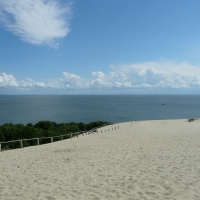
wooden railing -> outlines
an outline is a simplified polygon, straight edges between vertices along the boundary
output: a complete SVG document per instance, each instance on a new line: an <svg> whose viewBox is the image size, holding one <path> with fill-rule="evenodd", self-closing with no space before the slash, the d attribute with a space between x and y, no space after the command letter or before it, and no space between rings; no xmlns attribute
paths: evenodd
<svg viewBox="0 0 200 200"><path fill-rule="evenodd" d="M78 137L78 135L79 135L83 134L81 135L87 134L85 135L89 134L94 133L94 130L96 130L98 134L98 130L97 129L104 127L108 125L111 125L109 124L104 124L104 125L97 127L94 128L88 131L82 131L74 133L71 133L63 135L49 137L33 138L27 139L11 140L13 141L0 142L0 153L1 151L2 147L1 149L2 144L5 144L13 142L20 142L20 145L22 149L23 147L23 141L33 140L37 140L37 145L40 145L40 140L43 139L50 139L51 144L53 142L53 138L60 138L62 141L65 136L70 136L71 139L74 135Z"/></svg>

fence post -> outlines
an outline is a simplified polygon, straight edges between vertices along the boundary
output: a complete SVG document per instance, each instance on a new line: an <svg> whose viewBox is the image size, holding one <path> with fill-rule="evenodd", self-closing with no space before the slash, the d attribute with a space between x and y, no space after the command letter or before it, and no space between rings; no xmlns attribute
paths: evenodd
<svg viewBox="0 0 200 200"><path fill-rule="evenodd" d="M1 142L0 144L0 153L1 151Z"/></svg>
<svg viewBox="0 0 200 200"><path fill-rule="evenodd" d="M61 140L63 140L63 136L61 136Z"/></svg>
<svg viewBox="0 0 200 200"><path fill-rule="evenodd" d="M53 141L53 137L51 137L51 144Z"/></svg>
<svg viewBox="0 0 200 200"><path fill-rule="evenodd" d="M72 138L72 132L71 134L71 140Z"/></svg>
<svg viewBox="0 0 200 200"><path fill-rule="evenodd" d="M20 140L21 148L23 148L23 140Z"/></svg>
<svg viewBox="0 0 200 200"><path fill-rule="evenodd" d="M37 145L39 145L39 138L37 138Z"/></svg>

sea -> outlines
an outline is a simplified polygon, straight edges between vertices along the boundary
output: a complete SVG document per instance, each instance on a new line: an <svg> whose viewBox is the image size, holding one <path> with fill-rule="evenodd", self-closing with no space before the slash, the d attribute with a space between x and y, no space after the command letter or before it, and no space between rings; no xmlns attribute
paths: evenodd
<svg viewBox="0 0 200 200"><path fill-rule="evenodd" d="M0 95L0 125L7 123L19 124L36 123L43 120L53 121L59 123L82 122L87 123L95 121L104 121L113 123L117 123L131 121L149 120L172 119L177 119L200 118L200 95Z"/></svg>

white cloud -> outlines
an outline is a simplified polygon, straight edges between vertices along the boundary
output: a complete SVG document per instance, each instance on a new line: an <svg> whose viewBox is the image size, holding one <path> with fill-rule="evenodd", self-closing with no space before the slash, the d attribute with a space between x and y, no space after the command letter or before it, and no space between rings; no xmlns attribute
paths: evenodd
<svg viewBox="0 0 200 200"><path fill-rule="evenodd" d="M39 45L45 44L55 48L59 45L59 39L63 38L70 32L69 25L69 21L71 17L71 4L60 5L59 0L0 0L0 22L2 22L9 31L18 36L24 41L32 44Z"/></svg>
<svg viewBox="0 0 200 200"><path fill-rule="evenodd" d="M96 78L100 78L100 79L105 77L105 74L102 72L96 71L98 72L92 72L92 75L98 77Z"/></svg>
<svg viewBox="0 0 200 200"><path fill-rule="evenodd" d="M77 75L65 72L63 72L63 76L65 77L60 79L63 84L68 88L80 88L85 87L85 85L84 87L85 83L84 79L83 79Z"/></svg>
<svg viewBox="0 0 200 200"><path fill-rule="evenodd" d="M190 65L186 63L178 63L170 61L161 61L159 62L153 62L139 63L131 65L123 66L113 66L111 71L106 74L100 71L94 72L93 70L92 74L91 79L85 79L76 74L72 74L68 72L63 72L61 77L53 79L48 79L37 82L30 78L27 78L23 80L17 81L13 75L9 75L5 73L0 74L0 89L7 88L12 88L16 90L26 90L33 91L31 90L40 91L52 91L52 93L60 91L62 94L68 91L72 91L78 93L86 91L93 92L115 91L122 92L127 91L131 92L138 91L145 93L150 91L154 93L160 91L165 92L165 90L175 91L183 90L187 91L194 90L198 92L200 88L200 67Z"/></svg>
<svg viewBox="0 0 200 200"><path fill-rule="evenodd" d="M68 72L63 72L64 77L63 82L64 80L67 81L76 81L81 79L78 75L67 73Z"/></svg>
<svg viewBox="0 0 200 200"><path fill-rule="evenodd" d="M110 82L108 82L104 80L97 78L99 79L93 80L91 81L89 85L90 88L93 89L111 89L113 86L114 85Z"/></svg>
<svg viewBox="0 0 200 200"><path fill-rule="evenodd" d="M25 80L19 81L17 86L21 89L24 88L35 88L40 87L38 88L42 87L44 87L42 88L46 87L46 84L43 82L36 82L32 79L30 78L26 78Z"/></svg>
<svg viewBox="0 0 200 200"><path fill-rule="evenodd" d="M1 75L0 73L0 88L3 88L16 87L18 86L18 84L16 80L13 75L7 75L6 73L2 73Z"/></svg>

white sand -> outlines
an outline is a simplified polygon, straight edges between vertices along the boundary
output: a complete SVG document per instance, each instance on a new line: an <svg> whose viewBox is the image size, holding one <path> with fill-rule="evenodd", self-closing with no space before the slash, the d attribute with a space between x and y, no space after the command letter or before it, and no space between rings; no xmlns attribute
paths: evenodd
<svg viewBox="0 0 200 200"><path fill-rule="evenodd" d="M105 199L127 199L136 200L149 199L170 200L174 199L179 200L200 200L200 120L188 123L187 120L162 120L158 121L145 121L131 124L131 122L104 127L97 133L76 138L39 146L0 152L0 199L3 200L24 200L40 199L49 200L75 199L80 200ZM119 125L119 129L114 129Z"/></svg>

